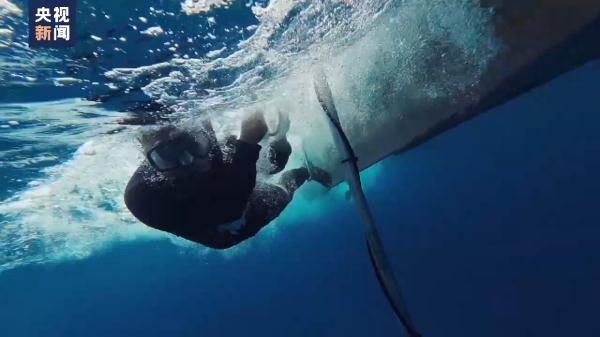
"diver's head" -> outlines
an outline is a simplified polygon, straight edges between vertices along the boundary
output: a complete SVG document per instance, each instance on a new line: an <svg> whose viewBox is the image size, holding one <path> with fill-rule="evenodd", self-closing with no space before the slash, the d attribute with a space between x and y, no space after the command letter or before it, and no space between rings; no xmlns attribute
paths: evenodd
<svg viewBox="0 0 600 337"><path fill-rule="evenodd" d="M188 131L176 127L172 125L163 125L163 126L143 128L138 139L142 145L145 154L148 161L154 169L169 176L176 176L203 173L210 169L210 139L202 132L198 132L193 135Z"/></svg>

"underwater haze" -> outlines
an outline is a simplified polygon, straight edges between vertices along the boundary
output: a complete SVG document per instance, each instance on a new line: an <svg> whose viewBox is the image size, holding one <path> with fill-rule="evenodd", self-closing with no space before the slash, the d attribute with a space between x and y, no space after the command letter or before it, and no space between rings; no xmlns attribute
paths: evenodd
<svg viewBox="0 0 600 337"><path fill-rule="evenodd" d="M0 1L0 336L18 337L89 336L259 336L263 337L398 336L401 329L379 286L368 257L362 227L344 183L327 192L312 182L302 188L281 216L249 241L227 251L214 251L147 227L131 216L121 200L125 185L142 158L134 127L121 128L116 121L131 115L161 118L164 114L181 124L210 114L220 135L235 132L240 113L258 106L270 110L303 101L299 89L308 82L299 73L314 60L331 58L348 65L358 53L367 58L384 55L385 62L366 72L359 61L331 81L351 93L372 91L369 97L354 103L377 110L400 93L437 97L469 90L503 45L491 33L490 13L471 0L391 1L376 0L274 1L85 0L79 2L79 41L75 49L33 50L27 47L26 1ZM596 323L600 298L600 197L600 61L585 65L401 155L391 156L362 172L363 184L415 325L424 336L504 337L509 336L600 336L600 328ZM454 70L442 79L423 75L421 62L441 35L463 57L438 66ZM292 107L292 144L298 146L307 117ZM357 133L365 131L365 115L351 114ZM394 74L394 80L375 87L368 78ZM428 80L422 94L410 90ZM340 107L350 104L351 97L342 97ZM294 156L290 166L302 161Z"/></svg>

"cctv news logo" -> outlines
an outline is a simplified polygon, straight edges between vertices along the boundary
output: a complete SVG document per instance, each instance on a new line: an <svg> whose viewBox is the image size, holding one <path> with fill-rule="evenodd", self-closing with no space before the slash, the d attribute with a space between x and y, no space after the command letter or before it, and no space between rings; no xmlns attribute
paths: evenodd
<svg viewBox="0 0 600 337"><path fill-rule="evenodd" d="M29 46L34 48L38 47L53 48L73 47L75 43L76 9L76 0L29 0Z"/></svg>

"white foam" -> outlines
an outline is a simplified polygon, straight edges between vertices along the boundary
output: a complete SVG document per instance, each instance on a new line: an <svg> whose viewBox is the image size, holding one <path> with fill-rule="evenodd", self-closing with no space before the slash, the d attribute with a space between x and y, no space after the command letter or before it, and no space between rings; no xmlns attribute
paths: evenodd
<svg viewBox="0 0 600 337"><path fill-rule="evenodd" d="M232 0L186 0L181 4L181 8L184 13L188 15L195 15L209 12L211 9L229 5L234 1Z"/></svg>
<svg viewBox="0 0 600 337"><path fill-rule="evenodd" d="M103 110L91 103L79 100L64 100L60 101L21 105L17 104L2 106L3 118L21 117L21 123L27 122L28 126L2 136L29 145L1 153L2 162L13 167L25 168L45 161L56 162L57 156L43 151L44 147L70 146L83 143L70 160L63 164L48 168L45 172L45 178L30 182L28 189L0 203L0 270L34 262L48 262L59 261L65 258L79 258L84 257L116 240L147 236L144 226L138 227L123 209L118 194L122 193L123 185L139 160L139 152L131 138L131 131L110 135L103 133L117 127L108 123L116 120L121 114ZM35 157L19 155L31 150L41 154ZM59 137L48 130L65 128ZM79 113L95 114L97 118L89 118Z"/></svg>
<svg viewBox="0 0 600 337"><path fill-rule="evenodd" d="M0 37L4 37L9 38L13 36L14 34L14 30L7 28L0 28Z"/></svg>
<svg viewBox="0 0 600 337"><path fill-rule="evenodd" d="M21 8L7 0L0 0L0 19L4 16L10 15L21 16L22 16L23 12Z"/></svg>
<svg viewBox="0 0 600 337"><path fill-rule="evenodd" d="M140 32L142 34L153 36L158 36L164 34L164 31L161 26L154 26L147 28L147 29Z"/></svg>
<svg viewBox="0 0 600 337"><path fill-rule="evenodd" d="M5 218L0 227L0 270L34 262L54 262L69 258L84 258L116 241L152 237L158 235L135 222L124 208L121 197L124 185L139 160L139 152L129 133L106 135L86 142L67 163L51 168L47 173L49 177L0 205L0 212Z"/></svg>
<svg viewBox="0 0 600 337"><path fill-rule="evenodd" d="M227 51L227 47L224 47L219 49L210 51L207 54L206 52L206 57L210 58L214 58L217 57L222 54L226 49Z"/></svg>

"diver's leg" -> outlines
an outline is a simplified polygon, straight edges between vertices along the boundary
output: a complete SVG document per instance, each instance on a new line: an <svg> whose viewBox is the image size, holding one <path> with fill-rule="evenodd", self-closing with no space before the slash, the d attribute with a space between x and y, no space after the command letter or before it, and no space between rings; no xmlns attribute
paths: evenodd
<svg viewBox="0 0 600 337"><path fill-rule="evenodd" d="M263 183L258 183L250 197L245 212L245 223L239 233L245 238L255 235L258 231L280 215L292 199L294 193L309 177L307 168L299 168L285 172L280 179L280 183L276 185Z"/></svg>
<svg viewBox="0 0 600 337"><path fill-rule="evenodd" d="M308 180L313 180L317 182L323 186L328 188L332 186L332 178L330 173L316 166L312 166L310 169L303 167L295 169L289 170L283 173L280 180L279 184L287 189L289 193L293 194L297 188L299 188L302 184Z"/></svg>
<svg viewBox="0 0 600 337"><path fill-rule="evenodd" d="M311 176L307 168L302 167L284 172L281 177L279 184L275 185L263 183L258 183L250 197L245 212L245 224L239 231L237 240L241 241L253 236L260 230L280 215L291 201L296 190L308 180L313 179L327 186L331 186L331 177L329 173L323 170L317 168L319 180Z"/></svg>
<svg viewBox="0 0 600 337"><path fill-rule="evenodd" d="M260 230L280 215L292 199L292 195L284 187L276 185L262 183L258 183L254 191L251 195L244 214L245 223L239 231L239 240L244 240L255 235Z"/></svg>
<svg viewBox="0 0 600 337"><path fill-rule="evenodd" d="M245 223L240 231L240 235L245 239L254 235L261 229L280 215L292 199L295 191L305 182L309 179L309 174L307 168L299 168L284 172L280 180L280 183L276 185L263 183L258 182L250 198L245 211Z"/></svg>
<svg viewBox="0 0 600 337"><path fill-rule="evenodd" d="M287 171L283 173L280 179L279 184L291 195L310 178L310 175L308 169L304 167L293 169Z"/></svg>

